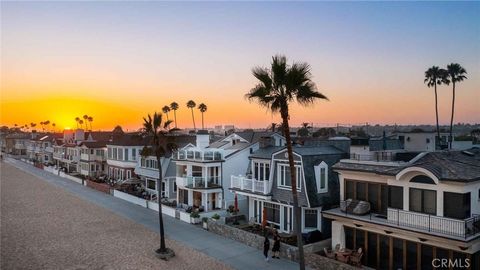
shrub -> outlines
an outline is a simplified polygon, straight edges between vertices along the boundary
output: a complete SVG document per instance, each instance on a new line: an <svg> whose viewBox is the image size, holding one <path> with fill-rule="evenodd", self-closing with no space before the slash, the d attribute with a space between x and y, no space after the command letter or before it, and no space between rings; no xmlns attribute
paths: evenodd
<svg viewBox="0 0 480 270"><path fill-rule="evenodd" d="M193 211L190 215L191 218L199 218L200 216L198 212Z"/></svg>
<svg viewBox="0 0 480 270"><path fill-rule="evenodd" d="M206 223L208 220L208 218L207 217L203 217L202 219L203 220L201 221Z"/></svg>
<svg viewBox="0 0 480 270"><path fill-rule="evenodd" d="M214 214L213 216L212 214L212 219L219 220L220 219L220 215L218 214Z"/></svg>

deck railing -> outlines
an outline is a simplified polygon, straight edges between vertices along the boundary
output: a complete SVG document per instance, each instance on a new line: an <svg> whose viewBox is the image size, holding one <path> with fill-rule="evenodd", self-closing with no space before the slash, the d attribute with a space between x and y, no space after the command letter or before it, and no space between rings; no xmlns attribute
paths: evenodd
<svg viewBox="0 0 480 270"><path fill-rule="evenodd" d="M206 161L222 161L223 159L223 153L224 152L219 149L188 149L184 150L179 150L176 154L176 159L179 160Z"/></svg>
<svg viewBox="0 0 480 270"><path fill-rule="evenodd" d="M201 177L187 176L183 176L185 177L176 177L176 184L179 186L191 188L205 188L220 187L219 179L221 179L217 176Z"/></svg>
<svg viewBox="0 0 480 270"><path fill-rule="evenodd" d="M394 224L400 227L409 227L424 230L430 232L466 238L480 233L480 215L475 215L466 219L456 219L420 213L398 209L388 208L387 220L389 224Z"/></svg>
<svg viewBox="0 0 480 270"><path fill-rule="evenodd" d="M241 190L244 190L256 193L268 194L269 192L268 187L269 189L269 181L262 181L246 177L240 176L231 176L231 188L237 188Z"/></svg>

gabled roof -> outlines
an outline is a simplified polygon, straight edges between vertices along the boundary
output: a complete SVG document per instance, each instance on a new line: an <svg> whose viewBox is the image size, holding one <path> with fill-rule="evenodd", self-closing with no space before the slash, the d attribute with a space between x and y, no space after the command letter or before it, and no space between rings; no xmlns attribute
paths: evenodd
<svg viewBox="0 0 480 270"><path fill-rule="evenodd" d="M86 139L90 139L91 136L91 140L96 141L108 141L112 139L112 132L106 131L91 131L85 133L85 137Z"/></svg>
<svg viewBox="0 0 480 270"><path fill-rule="evenodd" d="M106 146L108 142L104 141L84 141L80 143L79 146L84 146L88 148L102 148L106 147Z"/></svg>

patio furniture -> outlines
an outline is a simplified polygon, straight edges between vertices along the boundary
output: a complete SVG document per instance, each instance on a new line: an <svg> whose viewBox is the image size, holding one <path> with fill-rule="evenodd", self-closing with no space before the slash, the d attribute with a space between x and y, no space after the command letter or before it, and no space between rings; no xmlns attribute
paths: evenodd
<svg viewBox="0 0 480 270"><path fill-rule="evenodd" d="M370 212L371 208L370 203L366 201L347 199L347 200L341 203L340 206L340 211L348 213L352 213L356 215L364 215Z"/></svg>
<svg viewBox="0 0 480 270"><path fill-rule="evenodd" d="M357 252L353 253L350 257L350 263L353 265L358 267L361 266L361 261L363 254L362 248L359 248Z"/></svg>
<svg viewBox="0 0 480 270"><path fill-rule="evenodd" d="M335 249L335 253L336 252L340 250L340 244L337 244L335 247L334 251Z"/></svg>
<svg viewBox="0 0 480 270"><path fill-rule="evenodd" d="M326 257L332 259L336 259L336 254L334 252L326 250L328 249L326 248L324 248L324 252Z"/></svg>
<svg viewBox="0 0 480 270"><path fill-rule="evenodd" d="M341 262L348 264L350 261L350 255L342 252L336 252L335 255L336 255L336 259Z"/></svg>

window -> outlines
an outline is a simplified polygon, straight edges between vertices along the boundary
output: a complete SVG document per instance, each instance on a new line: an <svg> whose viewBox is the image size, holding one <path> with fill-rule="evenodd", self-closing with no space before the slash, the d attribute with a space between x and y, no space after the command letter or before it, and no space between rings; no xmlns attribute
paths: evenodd
<svg viewBox="0 0 480 270"><path fill-rule="evenodd" d="M264 202L264 208L266 208L266 218L268 222L273 223L279 225L280 223L280 207L279 205L270 203Z"/></svg>
<svg viewBox="0 0 480 270"><path fill-rule="evenodd" d="M392 208L401 209L403 209L403 187L395 186L389 186L389 199L388 206Z"/></svg>
<svg viewBox="0 0 480 270"><path fill-rule="evenodd" d="M112 159L112 148L108 148L107 150L108 154L107 153L108 159Z"/></svg>
<svg viewBox="0 0 480 270"><path fill-rule="evenodd" d="M130 149L126 148L124 150L124 156L126 161L130 160L129 159L129 150Z"/></svg>
<svg viewBox="0 0 480 270"><path fill-rule="evenodd" d="M126 173L126 179L130 179L131 177L132 170L131 172L131 170L127 170Z"/></svg>
<svg viewBox="0 0 480 270"><path fill-rule="evenodd" d="M118 151L118 160L123 160L123 152L121 148L119 148Z"/></svg>
<svg viewBox="0 0 480 270"><path fill-rule="evenodd" d="M462 194L463 193L444 192L444 216L446 217L458 219L465 219L470 217L470 193L466 193Z"/></svg>
<svg viewBox="0 0 480 270"><path fill-rule="evenodd" d="M149 189L156 190L156 181L148 179L147 180L147 188Z"/></svg>
<svg viewBox="0 0 480 270"><path fill-rule="evenodd" d="M117 148L113 148L113 156L112 156L115 161L117 158Z"/></svg>
<svg viewBox="0 0 480 270"><path fill-rule="evenodd" d="M288 164L278 164L278 174L277 178L279 187L286 187L291 188L291 180L290 169ZM302 171L300 166L295 166L296 170L297 186L297 190L301 189L301 183L302 175L301 173Z"/></svg>
<svg viewBox="0 0 480 270"><path fill-rule="evenodd" d="M307 228L317 228L318 224L317 211L316 209L305 209L304 212L304 227Z"/></svg>
<svg viewBox="0 0 480 270"><path fill-rule="evenodd" d="M410 206L410 211L418 212L427 214L436 215L436 191L430 190L420 189L414 188L410 188L410 196L409 200Z"/></svg>
<svg viewBox="0 0 480 270"><path fill-rule="evenodd" d="M136 159L136 150L134 147L132 150L132 160L135 161Z"/></svg>
<svg viewBox="0 0 480 270"><path fill-rule="evenodd" d="M324 193L328 191L328 165L324 162L323 162L318 165L314 167L316 181L317 191L319 193Z"/></svg>

